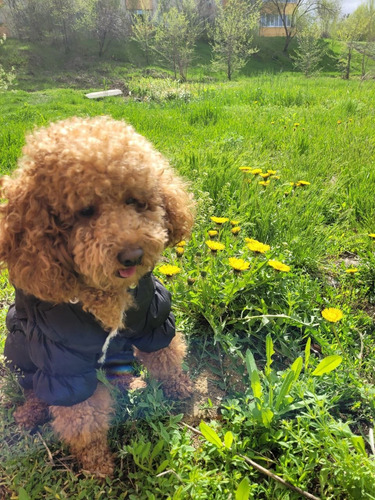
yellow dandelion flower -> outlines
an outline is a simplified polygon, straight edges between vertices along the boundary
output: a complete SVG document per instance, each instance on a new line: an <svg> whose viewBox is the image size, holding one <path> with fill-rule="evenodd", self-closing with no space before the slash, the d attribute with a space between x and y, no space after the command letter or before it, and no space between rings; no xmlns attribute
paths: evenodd
<svg viewBox="0 0 375 500"><path fill-rule="evenodd" d="M349 274L354 274L358 272L359 271L358 268L348 268L344 271Z"/></svg>
<svg viewBox="0 0 375 500"><path fill-rule="evenodd" d="M290 182L290 184L293 188L295 185L295 183L294 182Z"/></svg>
<svg viewBox="0 0 375 500"><path fill-rule="evenodd" d="M220 225L225 223L229 221L229 219L225 217L217 217L213 216L209 218L215 223Z"/></svg>
<svg viewBox="0 0 375 500"><path fill-rule="evenodd" d="M343 318L343 313L340 309L334 308L325 308L321 313L324 319L328 321L333 323L337 322Z"/></svg>
<svg viewBox="0 0 375 500"><path fill-rule="evenodd" d="M337 124L341 124L343 122L341 120L337 120Z"/></svg>
<svg viewBox="0 0 375 500"><path fill-rule="evenodd" d="M296 185L297 186L306 186L310 185L310 182L302 180L301 180L297 182Z"/></svg>
<svg viewBox="0 0 375 500"><path fill-rule="evenodd" d="M368 236L375 239L375 233L369 233Z"/></svg>
<svg viewBox="0 0 375 500"><path fill-rule="evenodd" d="M275 270L283 272L288 272L291 270L290 266L287 265L281 262L274 260L269 260L268 263L268 265L274 268Z"/></svg>
<svg viewBox="0 0 375 500"><path fill-rule="evenodd" d="M264 253L269 250L270 250L270 246L266 244L264 244L254 239L248 238L246 238L245 241L247 242L247 246L249 249L250 250L259 253Z"/></svg>
<svg viewBox="0 0 375 500"><path fill-rule="evenodd" d="M262 169L258 168L254 169L252 169L251 172L253 175L257 175L261 173L262 173Z"/></svg>
<svg viewBox="0 0 375 500"><path fill-rule="evenodd" d="M265 179L268 178L271 174L267 172L268 173L263 173L263 172L259 174L259 176Z"/></svg>
<svg viewBox="0 0 375 500"><path fill-rule="evenodd" d="M270 183L269 179L268 181L260 181L259 184L263 186L268 186Z"/></svg>
<svg viewBox="0 0 375 500"><path fill-rule="evenodd" d="M276 170L274 170L268 169L267 172L268 173L271 175L275 175L276 174Z"/></svg>
<svg viewBox="0 0 375 500"><path fill-rule="evenodd" d="M271 125L275 124L275 122L273 121L271 121Z"/></svg>
<svg viewBox="0 0 375 500"><path fill-rule="evenodd" d="M184 247L176 247L176 252L178 257L180 257L184 254L185 250Z"/></svg>
<svg viewBox="0 0 375 500"><path fill-rule="evenodd" d="M175 245L178 247L182 247L186 246L186 241L183 240L181 241Z"/></svg>
<svg viewBox="0 0 375 500"><path fill-rule="evenodd" d="M300 123L296 122L298 123L294 123L294 127L296 127L300 126Z"/></svg>
<svg viewBox="0 0 375 500"><path fill-rule="evenodd" d="M160 273L165 275L169 277L173 276L181 272L181 270L178 266L170 265L171 264L167 264L160 266L158 270Z"/></svg>
<svg viewBox="0 0 375 500"><path fill-rule="evenodd" d="M239 223L239 221L237 220L231 220L230 223L232 226L237 226Z"/></svg>
<svg viewBox="0 0 375 500"><path fill-rule="evenodd" d="M205 242L206 244L212 252L220 251L225 249L225 245L221 243L214 241L209 240Z"/></svg>
<svg viewBox="0 0 375 500"><path fill-rule="evenodd" d="M275 176L271 177L275 180L279 180L280 178L280 176L273 175Z"/></svg>
<svg viewBox="0 0 375 500"><path fill-rule="evenodd" d="M208 234L211 238L216 236L218 235L218 231L216 230L210 230L209 229Z"/></svg>
<svg viewBox="0 0 375 500"><path fill-rule="evenodd" d="M248 269L250 265L251 264L247 262L242 259L235 258L231 257L233 258L229 258L229 265L236 271L244 271Z"/></svg>
<svg viewBox="0 0 375 500"><path fill-rule="evenodd" d="M240 232L241 228L240 226L234 226L231 230L232 234L236 235Z"/></svg>
<svg viewBox="0 0 375 500"><path fill-rule="evenodd" d="M250 167L242 166L244 167L239 167L239 170L243 172L247 173L251 172L252 168Z"/></svg>

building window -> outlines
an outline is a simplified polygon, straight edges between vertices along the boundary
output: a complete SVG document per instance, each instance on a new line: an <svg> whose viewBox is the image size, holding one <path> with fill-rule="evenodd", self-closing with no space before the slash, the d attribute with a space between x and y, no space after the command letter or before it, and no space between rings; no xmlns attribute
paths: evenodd
<svg viewBox="0 0 375 500"><path fill-rule="evenodd" d="M262 14L261 17L261 26L264 27L284 27L283 20L282 22L282 17L277 14ZM289 15L285 15L286 25L287 27L291 27L291 16Z"/></svg>

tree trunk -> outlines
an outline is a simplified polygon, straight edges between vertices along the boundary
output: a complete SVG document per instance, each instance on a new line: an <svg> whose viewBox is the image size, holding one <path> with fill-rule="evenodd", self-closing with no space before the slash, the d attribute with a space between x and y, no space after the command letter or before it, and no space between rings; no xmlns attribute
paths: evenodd
<svg viewBox="0 0 375 500"><path fill-rule="evenodd" d="M186 81L187 69L181 60L180 62L179 60L179 71L180 81L184 82Z"/></svg>
<svg viewBox="0 0 375 500"><path fill-rule="evenodd" d="M351 64L352 52L352 48L349 46L348 48L347 61L345 69L345 72L343 76L343 79L349 80L350 76Z"/></svg>
<svg viewBox="0 0 375 500"><path fill-rule="evenodd" d="M230 82L231 80L232 74L231 67L231 63L229 59L227 62L227 77Z"/></svg>
<svg viewBox="0 0 375 500"><path fill-rule="evenodd" d="M292 38L290 33L286 30L285 42L284 45L283 51L286 55L287 54L289 45L291 41Z"/></svg>
<svg viewBox="0 0 375 500"><path fill-rule="evenodd" d="M106 39L106 32L105 32L101 34L99 38L99 57L103 57L102 56L104 52L104 48Z"/></svg>
<svg viewBox="0 0 375 500"><path fill-rule="evenodd" d="M148 43L146 43L145 48L145 54L146 64L148 67L150 62L149 57L150 59L149 52L149 48Z"/></svg>
<svg viewBox="0 0 375 500"><path fill-rule="evenodd" d="M366 56L365 51L362 55L361 68L361 76L363 80L366 74Z"/></svg>
<svg viewBox="0 0 375 500"><path fill-rule="evenodd" d="M69 36L68 36L66 24L65 20L64 19L62 25L63 37L63 41L65 49L65 53L68 53L70 50Z"/></svg>

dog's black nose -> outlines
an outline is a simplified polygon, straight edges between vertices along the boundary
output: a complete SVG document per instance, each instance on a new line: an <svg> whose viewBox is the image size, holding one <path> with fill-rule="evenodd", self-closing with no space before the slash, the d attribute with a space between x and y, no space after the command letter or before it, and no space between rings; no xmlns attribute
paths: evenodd
<svg viewBox="0 0 375 500"><path fill-rule="evenodd" d="M127 248L127 249L120 252L117 257L119 262L124 266L127 267L131 267L140 264L144 253L142 249L143 248Z"/></svg>

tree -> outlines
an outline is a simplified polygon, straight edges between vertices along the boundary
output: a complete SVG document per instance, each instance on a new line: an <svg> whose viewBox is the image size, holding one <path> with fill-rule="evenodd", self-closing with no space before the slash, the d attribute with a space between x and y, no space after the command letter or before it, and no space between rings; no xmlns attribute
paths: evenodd
<svg viewBox="0 0 375 500"><path fill-rule="evenodd" d="M144 54L146 60L146 64L149 65L152 48L153 41L155 36L156 28L156 22L154 14L150 11L145 11L143 8L144 12L142 15L133 15L132 20L132 34L131 36L133 40L137 41L141 49Z"/></svg>
<svg viewBox="0 0 375 500"><path fill-rule="evenodd" d="M6 25L10 28L10 31L20 39L25 39L34 41L43 39L45 36L45 28L48 17L48 10L46 2L39 0L3 0L3 12Z"/></svg>
<svg viewBox="0 0 375 500"><path fill-rule="evenodd" d="M352 15L352 22L356 24L360 29L356 36L358 41L353 43L354 49L362 55L361 68L362 78L366 77L368 59L374 59L375 45L375 0L368 0L367 4L362 4L356 9Z"/></svg>
<svg viewBox="0 0 375 500"><path fill-rule="evenodd" d="M155 37L155 43L152 48L160 57L172 65L175 78L177 78L177 72L182 81L186 81L187 71L192 59L196 40L201 28L198 18L195 4L193 0L178 0L171 6L166 6L161 1L161 9L159 12L159 20L156 28Z"/></svg>
<svg viewBox="0 0 375 500"><path fill-rule="evenodd" d="M0 91L2 91L6 90L11 86L15 79L16 75L15 76L15 71L13 67L8 71L6 71L3 67L1 63L0 65ZM3 46L6 40L6 36L5 34L1 36L0 37L0 49Z"/></svg>
<svg viewBox="0 0 375 500"><path fill-rule="evenodd" d="M85 8L79 20L81 26L91 34L98 43L98 53L101 57L114 39L119 39L126 35L130 30L130 19L122 5L121 0L86 0L85 4Z"/></svg>
<svg viewBox="0 0 375 500"><path fill-rule="evenodd" d="M253 40L254 30L259 21L259 8L258 4L252 4L244 0L229 0L223 5L218 4L218 12L213 26L208 28L208 32L213 53L213 67L216 69L225 69L228 80L232 79L233 73L241 68L245 65L249 58L256 50L253 46Z"/></svg>
<svg viewBox="0 0 375 500"><path fill-rule="evenodd" d="M278 15L281 20L285 35L285 41L283 50L286 54L291 41L306 25L309 17L319 9L321 13L326 10L329 11L333 8L329 2L325 0L296 0L292 2L289 0L265 0L263 4L263 11L266 13L274 14Z"/></svg>
<svg viewBox="0 0 375 500"><path fill-rule="evenodd" d="M296 67L303 72L306 77L309 77L318 72L320 64L326 52L324 45L324 41L320 39L318 30L316 25L312 24L297 34L298 47L292 58Z"/></svg>
<svg viewBox="0 0 375 500"><path fill-rule="evenodd" d="M330 38L338 22L341 11L341 0L321 0L317 5L315 13L316 22L318 30L319 35L323 38Z"/></svg>
<svg viewBox="0 0 375 500"><path fill-rule="evenodd" d="M350 79L351 65L354 50L359 46L359 42L365 40L367 36L369 38L373 28L370 28L369 22L371 18L366 10L365 6L360 6L354 13L342 19L338 26L337 33L338 38L345 43L345 50L341 56L340 61L342 69L342 75L343 79ZM371 25L372 27L374 17L372 14L372 21Z"/></svg>
<svg viewBox="0 0 375 500"><path fill-rule="evenodd" d="M66 53L70 51L73 43L73 39L76 31L77 24L77 20L83 13L85 8L86 8L84 0L47 0L45 4L48 10L49 17L50 21L49 26L49 35L54 39L62 42L62 44Z"/></svg>
<svg viewBox="0 0 375 500"><path fill-rule="evenodd" d="M35 40L49 39L62 45L67 53L71 48L77 26L77 21L82 15L86 7L85 0L4 0L6 21L19 37L24 39Z"/></svg>
<svg viewBox="0 0 375 500"><path fill-rule="evenodd" d="M205 22L212 23L214 20L217 14L217 6L215 1L209 0L196 0L199 18L203 20Z"/></svg>

